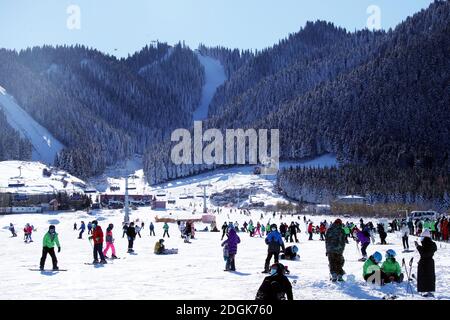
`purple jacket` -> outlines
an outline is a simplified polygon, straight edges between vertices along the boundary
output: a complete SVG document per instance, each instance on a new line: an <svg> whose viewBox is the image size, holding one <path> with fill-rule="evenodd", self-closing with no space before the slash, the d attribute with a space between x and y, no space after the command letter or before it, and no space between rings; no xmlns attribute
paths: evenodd
<svg viewBox="0 0 450 320"><path fill-rule="evenodd" d="M364 232L363 231L359 231L357 234L358 239L361 243L362 244L366 244L370 243L370 238L366 236Z"/></svg>
<svg viewBox="0 0 450 320"><path fill-rule="evenodd" d="M234 228L233 228L229 230L228 235L228 239L223 242L222 245L222 247L224 243L227 243L228 244L228 248L229 254L236 254L237 252L237 244L240 243L240 239L236 232Z"/></svg>

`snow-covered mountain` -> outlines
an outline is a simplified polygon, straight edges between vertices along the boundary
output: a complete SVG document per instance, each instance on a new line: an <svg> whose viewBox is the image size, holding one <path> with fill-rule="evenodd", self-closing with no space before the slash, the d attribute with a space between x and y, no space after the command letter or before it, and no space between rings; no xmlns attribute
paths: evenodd
<svg viewBox="0 0 450 320"><path fill-rule="evenodd" d="M21 134L21 136L30 141L33 147L32 152L32 160L36 161L40 161L47 164L53 164L56 154L62 150L64 146L45 128L33 119L22 107L18 105L14 98L6 92L4 88L0 86L0 106L5 114L9 124Z"/></svg>
<svg viewBox="0 0 450 320"><path fill-rule="evenodd" d="M0 163L0 187L3 192L7 192L25 194L35 194L52 193L60 191L65 191L69 194L75 192L82 192L85 186L85 182L71 175L64 171L53 168L39 162L15 161L4 161ZM44 169L52 175L43 175Z"/></svg>

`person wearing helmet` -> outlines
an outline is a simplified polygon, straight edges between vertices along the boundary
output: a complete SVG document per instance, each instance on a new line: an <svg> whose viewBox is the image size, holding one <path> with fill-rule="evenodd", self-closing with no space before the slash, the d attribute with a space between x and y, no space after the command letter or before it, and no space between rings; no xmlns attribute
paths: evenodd
<svg viewBox="0 0 450 320"><path fill-rule="evenodd" d="M290 246L285 249L284 254L281 254L280 258L282 259L291 260L296 260L298 256L299 259L298 250L298 248L295 244L294 246Z"/></svg>
<svg viewBox="0 0 450 320"><path fill-rule="evenodd" d="M382 256L380 252L376 252L370 256L365 262L363 266L363 278L367 281L381 285L382 285L383 278L384 278L380 267L379 264L382 260Z"/></svg>
<svg viewBox="0 0 450 320"><path fill-rule="evenodd" d="M343 254L345 248L346 242L346 236L340 219L336 219L334 223L329 227L325 235L326 255L328 257L330 274L331 274L331 279L333 282L338 281L343 281L342 276L346 273L343 269L345 261Z"/></svg>
<svg viewBox="0 0 450 320"><path fill-rule="evenodd" d="M381 270L383 273L384 279L384 283L390 283L396 281L394 282L400 283L402 282L404 277L401 271L401 267L399 263L395 260L396 252L391 249L387 250L385 257L386 257L386 259L381 266Z"/></svg>
<svg viewBox="0 0 450 320"><path fill-rule="evenodd" d="M266 237L265 242L268 246L268 253L265 262L264 270L263 273L268 273L270 272L269 267L270 261L272 257L273 256L275 260L275 263L278 263L279 259L280 248L284 252L285 248L283 240L280 233L277 230L277 225L272 223L271 227L271 231Z"/></svg>
<svg viewBox="0 0 450 320"><path fill-rule="evenodd" d="M43 242L43 247L42 256L40 260L40 270L44 270L45 263L47 255L48 254L50 254L51 258L52 258L53 270L57 270L59 269L57 265L58 262L55 253L54 249L55 245L58 247L58 252L62 251L61 250L61 247L59 242L58 235L55 230L55 226L54 225L50 225L49 227L49 231L44 235Z"/></svg>
<svg viewBox="0 0 450 320"><path fill-rule="evenodd" d="M417 276L417 291L421 293L425 297L432 297L435 290L435 264L433 258L434 253L437 251L436 243L432 241L430 231L425 228L421 235L422 237L421 245L415 240L415 245L420 255L420 259L418 263Z"/></svg>
<svg viewBox="0 0 450 320"><path fill-rule="evenodd" d="M109 249L111 249L112 253L111 258L113 259L117 259L116 252L114 244L114 240L112 230L114 226L113 224L109 224L106 230L106 237L105 239L106 243L106 247L103 252L103 256L104 255L106 259L108 257L106 256Z"/></svg>
<svg viewBox="0 0 450 320"><path fill-rule="evenodd" d="M258 290L256 295L255 300L269 301L286 300L293 300L292 286L288 278L285 276L286 268L282 263L276 263L271 266L270 271L270 275L266 277L261 285Z"/></svg>

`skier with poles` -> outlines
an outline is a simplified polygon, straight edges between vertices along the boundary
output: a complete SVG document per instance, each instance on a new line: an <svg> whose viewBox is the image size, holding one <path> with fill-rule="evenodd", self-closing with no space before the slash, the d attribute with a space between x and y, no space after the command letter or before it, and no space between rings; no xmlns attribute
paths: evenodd
<svg viewBox="0 0 450 320"><path fill-rule="evenodd" d="M433 258L434 253L437 251L436 243L431 240L431 234L429 230L425 229L421 234L423 239L420 246L416 240L415 245L420 255L420 259L418 264L417 277L417 291L422 293L425 292L422 296L425 297L434 297L433 293L431 293L435 291L435 264Z"/></svg>
<svg viewBox="0 0 450 320"><path fill-rule="evenodd" d="M51 258L52 258L53 270L59 270L57 263L58 262L55 253L54 249L55 245L58 247L58 254L61 250L61 247L59 242L58 235L55 230L55 226L54 225L50 225L49 227L49 231L44 235L43 242L43 247L42 256L40 260L40 270L44 270L45 263L47 255L48 254L50 254Z"/></svg>
<svg viewBox="0 0 450 320"><path fill-rule="evenodd" d="M87 239L95 241L94 242L93 249L93 253L94 259L93 264L97 264L99 263L98 258L98 254L100 257L100 264L106 264L107 262L103 253L103 241L104 236L103 232L101 228L96 220L95 220L91 222L92 228L92 235Z"/></svg>

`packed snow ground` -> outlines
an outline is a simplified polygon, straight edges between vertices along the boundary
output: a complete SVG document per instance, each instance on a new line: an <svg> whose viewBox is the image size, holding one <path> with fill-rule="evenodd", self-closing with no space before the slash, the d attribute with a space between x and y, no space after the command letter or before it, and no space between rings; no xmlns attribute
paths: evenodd
<svg viewBox="0 0 450 320"><path fill-rule="evenodd" d="M136 255L127 255L127 238L122 238L121 223L123 214L118 210L103 210L92 216L82 212L74 212L50 214L2 216L0 220L0 237L4 247L0 254L0 289L0 299L215 299L254 299L257 290L265 275L261 274L267 250L263 238L252 238L240 232L241 241L236 258L237 272L224 272L220 233L206 232L197 232L191 244L183 243L175 224L170 224L170 239L166 238L166 248L179 248L179 255L158 256L153 254L154 243L162 236L162 223L156 223L156 237L149 237L148 225L156 213L148 209L132 211L131 218L143 220L146 226L135 242ZM308 241L301 221L300 248L301 261L286 262L291 272L290 279L298 281L294 286L294 299L379 299L386 293L395 293L402 299L423 299L416 294L412 297L406 294L406 283L381 288L368 285L362 279L362 263L357 261L360 256L353 241L345 247L345 271L356 280L338 284L330 283L327 260L323 241L319 241L316 234L314 241ZM85 232L83 240L77 239L78 232L73 230L73 222L88 221L98 219L104 230L109 223L115 224L114 234L117 255L123 258L99 267L83 264L92 261L92 249ZM27 269L38 267L41 251L42 238L50 223L55 224L60 238L62 250L58 257L60 268L67 268L68 272L34 272ZM438 250L435 256L437 279L437 298L450 299L450 257L449 244L438 244ZM387 241L394 244L389 246L371 245L368 249L369 254L377 250L383 253L389 248L396 250L400 259L415 256L413 272L416 273L418 253L401 254L401 241L396 234L389 234ZM28 222L33 224L38 230L32 234L35 242L27 244L22 241L23 231L15 238L11 238L7 226L12 221L19 230ZM233 213L229 220L225 209L218 219L219 227L224 220L238 221L241 225L249 217ZM315 224L324 219L330 221L332 217L312 217ZM259 213L255 212L252 217L254 222L259 220ZM51 269L51 260L49 256L45 266ZM197 231L204 225L196 224ZM292 221L291 216L282 220ZM268 216L261 220L266 223ZM280 222L278 218L270 222Z"/></svg>
<svg viewBox="0 0 450 320"><path fill-rule="evenodd" d="M159 256L153 254L154 243L163 235L162 223L156 223L156 237L149 237L149 224L157 215L182 213L190 215L193 210L201 211L202 199L197 197L193 199L178 199L183 193L200 194L200 188L196 187L199 182L211 182L213 186L208 193L238 186L245 186L260 183L264 190L258 197L271 204L284 199L272 192L273 180L251 174L249 167L220 170L161 185L153 190L175 199L177 204L169 206L167 212L155 211L145 208L131 211L131 219L145 221L145 228L135 242L136 255L127 254L127 239L122 237L121 223L124 213L120 210L99 210L90 215L85 212L73 212L0 216L0 242L4 245L0 255L0 299L226 299L254 299L256 292L264 278L262 272L267 250L263 238L251 238L248 234L239 233L241 240L236 258L237 272L223 272L224 266L221 244L221 233L198 232L206 226L196 222L197 233L191 244L183 243L176 224L170 224L169 232L171 237L165 241L166 248L179 248L179 255ZM406 283L379 288L365 283L362 278L362 263L357 261L361 256L352 240L344 251L347 282L335 284L329 281L328 261L325 255L325 245L316 234L313 241L307 241L303 220L288 216L283 221L299 221L302 232L299 236L300 261L285 261L291 271L290 279L294 284L294 298L298 300L313 299L380 299L385 293L395 293L402 299L424 299L416 294L412 297L406 294ZM99 267L83 264L93 260L92 249L85 232L83 240L77 239L78 231L73 230L74 221L79 225L81 220L88 221L98 219L104 231L109 223L115 224L114 233L117 255L122 258ZM62 250L58 257L60 268L67 268L68 272L34 272L27 269L38 267L41 251L41 242L49 224L55 224L61 242ZM450 250L448 243L438 243L438 250L435 257L437 280L437 298L450 300ZM389 233L387 241L393 245L369 245L368 254L377 250L383 253L391 248L397 251L398 259L415 257L413 273L417 273L417 263L419 256L417 252L403 254L400 235ZM238 221L240 225L251 218L236 212L230 213L230 208L222 208L222 213L217 216L218 229L226 221ZM27 223L33 224L38 230L32 234L35 242L27 244L23 242L23 226ZM265 223L269 221L279 224L280 217L273 218L270 214L260 219L261 211L252 210L252 221ZM7 228L10 222L14 223L18 232L18 238L12 238ZM336 217L315 216L311 218L315 224L323 220L332 221ZM314 159L315 166L331 162ZM46 267L51 269L51 258L47 257ZM410 246L414 248L413 242L416 238L410 237ZM350 219L356 223L360 218Z"/></svg>
<svg viewBox="0 0 450 320"><path fill-rule="evenodd" d="M8 123L21 134L21 136L29 140L33 147L32 154L32 160L39 161L49 164L53 164L56 154L62 150L64 146L45 128L37 122L22 108L18 105L13 97L7 93L5 89L0 86L0 105L6 116Z"/></svg>

